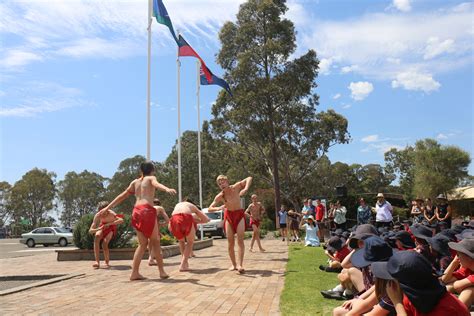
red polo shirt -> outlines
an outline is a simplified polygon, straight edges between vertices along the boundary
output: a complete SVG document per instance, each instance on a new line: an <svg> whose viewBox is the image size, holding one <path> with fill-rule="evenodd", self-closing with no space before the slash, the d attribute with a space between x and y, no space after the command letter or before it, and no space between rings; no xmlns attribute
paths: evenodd
<svg viewBox="0 0 474 316"><path fill-rule="evenodd" d="M325 208L323 204L320 204L316 206L316 221L322 221L324 216L325 210Z"/></svg>

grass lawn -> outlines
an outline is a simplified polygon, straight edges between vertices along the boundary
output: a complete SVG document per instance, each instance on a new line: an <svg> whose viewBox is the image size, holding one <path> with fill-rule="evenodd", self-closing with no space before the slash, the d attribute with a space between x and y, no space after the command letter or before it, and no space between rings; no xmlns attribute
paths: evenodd
<svg viewBox="0 0 474 316"><path fill-rule="evenodd" d="M319 291L330 289L337 285L337 274L324 272L318 269L320 264L327 265L327 258L322 247L305 247L302 245L291 245L289 248L289 258L286 271L285 282L284 288L280 300L280 309L283 315L331 315L333 307L341 305L342 301L332 300L323 298Z"/></svg>

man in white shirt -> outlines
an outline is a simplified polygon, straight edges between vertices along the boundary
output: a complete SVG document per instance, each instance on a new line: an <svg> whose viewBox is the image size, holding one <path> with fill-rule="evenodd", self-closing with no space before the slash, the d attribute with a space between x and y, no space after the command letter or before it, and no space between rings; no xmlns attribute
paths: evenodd
<svg viewBox="0 0 474 316"><path fill-rule="evenodd" d="M382 193L378 193L377 196L377 200L375 208L376 212L376 227L390 227L392 222L393 216L392 217L393 209L393 208L389 202L385 200L384 196Z"/></svg>

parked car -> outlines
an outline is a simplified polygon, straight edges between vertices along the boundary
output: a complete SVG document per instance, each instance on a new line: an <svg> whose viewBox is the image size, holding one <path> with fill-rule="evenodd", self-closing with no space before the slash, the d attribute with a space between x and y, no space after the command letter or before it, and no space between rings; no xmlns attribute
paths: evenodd
<svg viewBox="0 0 474 316"><path fill-rule="evenodd" d="M206 216L208 216L210 220L208 223L202 224L198 224L198 233L197 231L198 235L202 227L204 235L219 236L220 236L225 239L224 222L224 215L223 211L212 212L208 212L208 208L204 208L202 211L204 212Z"/></svg>
<svg viewBox="0 0 474 316"><path fill-rule="evenodd" d="M69 244L73 242L73 234L65 229L57 227L40 227L30 232L21 235L20 243L26 244L29 247L35 247L36 244L43 244L45 247L51 245L58 244L62 247L65 247Z"/></svg>

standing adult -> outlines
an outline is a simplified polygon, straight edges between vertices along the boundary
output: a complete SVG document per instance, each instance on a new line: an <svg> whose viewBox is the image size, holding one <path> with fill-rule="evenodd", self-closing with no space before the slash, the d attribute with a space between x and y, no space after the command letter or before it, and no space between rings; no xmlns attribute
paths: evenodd
<svg viewBox="0 0 474 316"><path fill-rule="evenodd" d="M335 203L334 216L334 221L337 229L339 228L345 230L346 228L346 221L347 223L346 216L347 210L345 206L342 206L339 200Z"/></svg>
<svg viewBox="0 0 474 316"><path fill-rule="evenodd" d="M250 218L250 226L252 227L253 233L251 242L250 247L250 252L253 252L253 245L256 240L259 248L260 252L264 252L266 250L261 247L260 232L260 226L262 218L265 212L263 205L259 202L256 194L252 194L251 199L252 203L248 207L245 212Z"/></svg>
<svg viewBox="0 0 474 316"><path fill-rule="evenodd" d="M252 182L252 177L248 177L232 185L229 184L228 178L224 175L219 175L216 180L217 184L222 191L217 195L208 209L209 212L224 211L224 222L228 243L228 251L232 266L229 270L235 270L240 273L244 273L243 263L245 248L244 244L245 222L245 213L240 204L240 197L246 194ZM237 234L238 250L238 262L236 262L234 246L235 246L235 234ZM217 207L217 205L223 203L223 205Z"/></svg>
<svg viewBox="0 0 474 316"><path fill-rule="evenodd" d="M437 197L437 206L435 211L436 217L439 222L443 222L446 223L447 228L451 228L451 217L452 211L447 199L443 194L439 194Z"/></svg>
<svg viewBox="0 0 474 316"><path fill-rule="evenodd" d="M158 230L157 212L153 205L154 198L156 189L172 194L176 194L175 190L169 188L158 182L154 174L155 172L154 164L149 161L141 163L140 168L142 175L139 179L133 180L125 191L120 194L107 206L99 212L106 212L123 201L130 195L136 195L136 200L132 215L132 225L136 230L139 243L134 255L130 280L141 280L145 278L139 272L139 267L144 254L147 248L148 242L150 241L158 266L160 278L167 278L169 277L164 270L163 259L161 254Z"/></svg>
<svg viewBox="0 0 474 316"><path fill-rule="evenodd" d="M280 211L278 213L279 224L280 228L280 232L282 237L282 241L285 241L285 237L287 237L287 225L288 219L287 217L288 213L286 209L286 206L282 204L281 207Z"/></svg>
<svg viewBox="0 0 474 316"><path fill-rule="evenodd" d="M300 220L301 214L293 210L289 210L288 212L289 226L291 238L291 241L295 241L296 242L300 240L299 235L299 230Z"/></svg>
<svg viewBox="0 0 474 316"><path fill-rule="evenodd" d="M370 224L370 223L372 216L372 210L370 206L368 206L364 199L361 197L359 200L359 206L357 210L357 221L358 225L365 224Z"/></svg>
<svg viewBox="0 0 474 316"><path fill-rule="evenodd" d="M383 194L378 192L377 196L377 200L375 208L376 208L376 227L390 227L393 219L393 208L391 204L387 201L385 199Z"/></svg>
<svg viewBox="0 0 474 316"><path fill-rule="evenodd" d="M424 217L428 222L430 224L435 224L436 220L436 216L435 211L436 209L435 205L434 207L430 198L426 198L425 200L424 211Z"/></svg>
<svg viewBox="0 0 474 316"><path fill-rule="evenodd" d="M411 212L412 219L414 224L421 223L423 219L424 213L423 199L421 198L416 198L415 203L412 207Z"/></svg>
<svg viewBox="0 0 474 316"><path fill-rule="evenodd" d="M324 222L323 224L324 217L326 210L324 205L322 204L320 199L316 199L315 215L315 219L318 227L318 236L320 241L323 242L324 240Z"/></svg>

